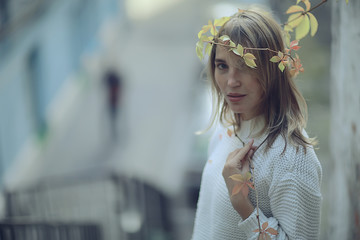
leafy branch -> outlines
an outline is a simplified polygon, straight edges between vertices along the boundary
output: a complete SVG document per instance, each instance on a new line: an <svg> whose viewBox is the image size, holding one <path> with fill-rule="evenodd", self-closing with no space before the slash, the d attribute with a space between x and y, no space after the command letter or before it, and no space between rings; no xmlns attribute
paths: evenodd
<svg viewBox="0 0 360 240"><path fill-rule="evenodd" d="M252 159L255 153L267 140L269 136L267 136L259 145L254 151L252 155L249 160L249 164L250 172L248 172L243 177L241 174L237 174L230 176L231 180L236 175L241 175L236 177L243 180L247 179L246 186L244 183L244 187L248 190L243 190L242 192L243 196L247 197L249 191L248 187L250 187L255 191L256 201L256 216L258 224L258 229L253 230L253 232L259 232L258 240L265 239L263 240L270 239L269 233L273 235L277 235L278 233L275 229L271 228L268 228L268 222L264 222L262 225L260 224L259 205L259 199L258 192L255 185L255 179L254 174L250 173L254 170ZM236 137L243 143L241 139L237 134L235 130L234 129L235 137ZM234 189L236 188L236 184L233 190L231 194L234 194ZM250 185L248 182L250 179Z"/></svg>

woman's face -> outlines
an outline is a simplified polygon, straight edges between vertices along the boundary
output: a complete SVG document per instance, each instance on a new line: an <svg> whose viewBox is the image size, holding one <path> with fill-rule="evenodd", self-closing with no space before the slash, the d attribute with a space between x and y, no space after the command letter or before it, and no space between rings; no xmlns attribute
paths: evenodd
<svg viewBox="0 0 360 240"><path fill-rule="evenodd" d="M239 56L237 56L233 53L228 51L228 48L218 46L216 47L215 62L215 73L214 71L215 80L231 110L235 113L239 113L243 120L248 120L256 116L258 108L260 104L263 91L257 78L250 72L248 67L244 65L243 69L238 67L236 61L239 60Z"/></svg>

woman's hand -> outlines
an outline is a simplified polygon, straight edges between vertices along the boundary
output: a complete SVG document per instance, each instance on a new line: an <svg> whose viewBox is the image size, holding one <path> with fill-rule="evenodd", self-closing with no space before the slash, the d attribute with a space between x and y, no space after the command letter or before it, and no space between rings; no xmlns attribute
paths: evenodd
<svg viewBox="0 0 360 240"><path fill-rule="evenodd" d="M232 194L234 188L237 182L230 178L229 177L235 174L240 174L244 176L250 170L249 166L251 166L249 162L256 148L253 144L254 140L249 141L243 148L237 149L229 154L227 159L222 173L228 190L231 202L234 208L240 215L244 220L253 212L254 208L249 199L247 195L245 196L241 192L236 194Z"/></svg>

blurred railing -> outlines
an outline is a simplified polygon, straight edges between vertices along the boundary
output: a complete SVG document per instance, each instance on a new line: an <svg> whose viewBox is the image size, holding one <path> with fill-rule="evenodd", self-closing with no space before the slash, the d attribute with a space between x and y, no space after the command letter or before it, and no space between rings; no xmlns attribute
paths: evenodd
<svg viewBox="0 0 360 240"><path fill-rule="evenodd" d="M6 200L6 221L0 221L1 234L7 234L8 238L2 238L0 234L0 239L41 239L61 240L64 239L74 240L91 239L115 239L122 234L118 231L116 227L118 217L115 211L122 199L123 193L118 191L119 181L117 176L106 173L98 174L80 173L56 178L54 177L41 182L31 187L15 191L5 191L4 193ZM92 238L84 238L93 234ZM38 237L29 238L34 235ZM42 238L50 235L51 237Z"/></svg>
<svg viewBox="0 0 360 240"><path fill-rule="evenodd" d="M163 239L172 239L172 224L170 218L168 200L161 192L141 181L109 172L100 172L88 174L73 174L65 177L48 179L30 188L10 192L4 191L6 202L6 220L0 220L0 240L26 239L33 240L61 240L65 239L74 240L96 240L100 239L113 240L124 239L133 240L158 238Z"/></svg>
<svg viewBox="0 0 360 240"><path fill-rule="evenodd" d="M100 226L96 224L88 223L78 224L80 223L72 223L30 222L22 222L4 221L0 221L0 239L3 240L103 240L102 236Z"/></svg>

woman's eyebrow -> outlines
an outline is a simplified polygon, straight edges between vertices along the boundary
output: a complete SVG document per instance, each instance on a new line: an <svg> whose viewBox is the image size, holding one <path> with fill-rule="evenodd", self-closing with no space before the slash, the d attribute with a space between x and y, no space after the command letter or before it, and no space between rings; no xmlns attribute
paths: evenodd
<svg viewBox="0 0 360 240"><path fill-rule="evenodd" d="M227 62L225 60L218 58L217 59L216 57L215 62Z"/></svg>

